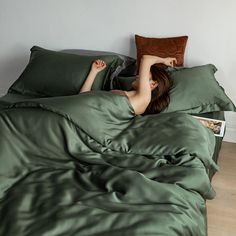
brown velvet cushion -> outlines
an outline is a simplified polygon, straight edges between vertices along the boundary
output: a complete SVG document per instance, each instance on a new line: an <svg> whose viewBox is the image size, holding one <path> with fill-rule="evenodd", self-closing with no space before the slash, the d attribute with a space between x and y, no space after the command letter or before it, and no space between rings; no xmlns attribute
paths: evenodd
<svg viewBox="0 0 236 236"><path fill-rule="evenodd" d="M137 64L139 68L139 66L141 58L143 55L153 55L165 58L166 57L174 57L178 60L176 66L183 66L184 64L184 54L186 45L188 38L188 36L184 36L167 38L149 38L137 35L135 35L135 39L137 51Z"/></svg>

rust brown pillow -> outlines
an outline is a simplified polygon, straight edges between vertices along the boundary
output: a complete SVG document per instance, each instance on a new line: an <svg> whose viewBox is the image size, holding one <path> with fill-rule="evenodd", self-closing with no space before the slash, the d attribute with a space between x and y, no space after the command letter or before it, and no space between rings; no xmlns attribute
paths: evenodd
<svg viewBox="0 0 236 236"><path fill-rule="evenodd" d="M137 66L139 67L140 60L143 55L153 55L161 57L174 57L178 60L176 66L183 66L184 64L184 54L188 37L188 36L173 37L167 38L150 38L137 35L135 35L135 39L137 51Z"/></svg>

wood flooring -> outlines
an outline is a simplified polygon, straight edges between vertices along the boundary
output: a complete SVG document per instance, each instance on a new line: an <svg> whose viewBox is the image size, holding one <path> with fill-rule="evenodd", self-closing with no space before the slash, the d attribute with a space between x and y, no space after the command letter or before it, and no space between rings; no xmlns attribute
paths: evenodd
<svg viewBox="0 0 236 236"><path fill-rule="evenodd" d="M212 200L207 201L208 229L208 236L236 236L236 143L223 142L219 157L218 164L220 168L220 171L216 173L213 179L212 184L216 192L216 198Z"/></svg>

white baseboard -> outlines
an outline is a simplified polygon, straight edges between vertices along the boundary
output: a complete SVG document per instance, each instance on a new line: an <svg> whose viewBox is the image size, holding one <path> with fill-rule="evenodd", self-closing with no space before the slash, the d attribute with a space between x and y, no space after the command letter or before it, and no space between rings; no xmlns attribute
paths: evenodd
<svg viewBox="0 0 236 236"><path fill-rule="evenodd" d="M226 126L226 131L224 139L224 141L236 143L236 113L234 112L225 112Z"/></svg>
<svg viewBox="0 0 236 236"><path fill-rule="evenodd" d="M226 131L223 141L236 143L236 128L231 128L230 126L228 129L226 125Z"/></svg>

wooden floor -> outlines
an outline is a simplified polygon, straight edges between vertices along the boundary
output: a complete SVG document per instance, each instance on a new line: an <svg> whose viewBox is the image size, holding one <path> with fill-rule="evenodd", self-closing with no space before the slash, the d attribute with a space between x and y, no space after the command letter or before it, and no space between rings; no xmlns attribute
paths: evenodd
<svg viewBox="0 0 236 236"><path fill-rule="evenodd" d="M215 190L217 195L214 200L207 201L208 221L208 236L236 236L236 143L223 142L218 163L220 170L213 178L212 184Z"/></svg>

